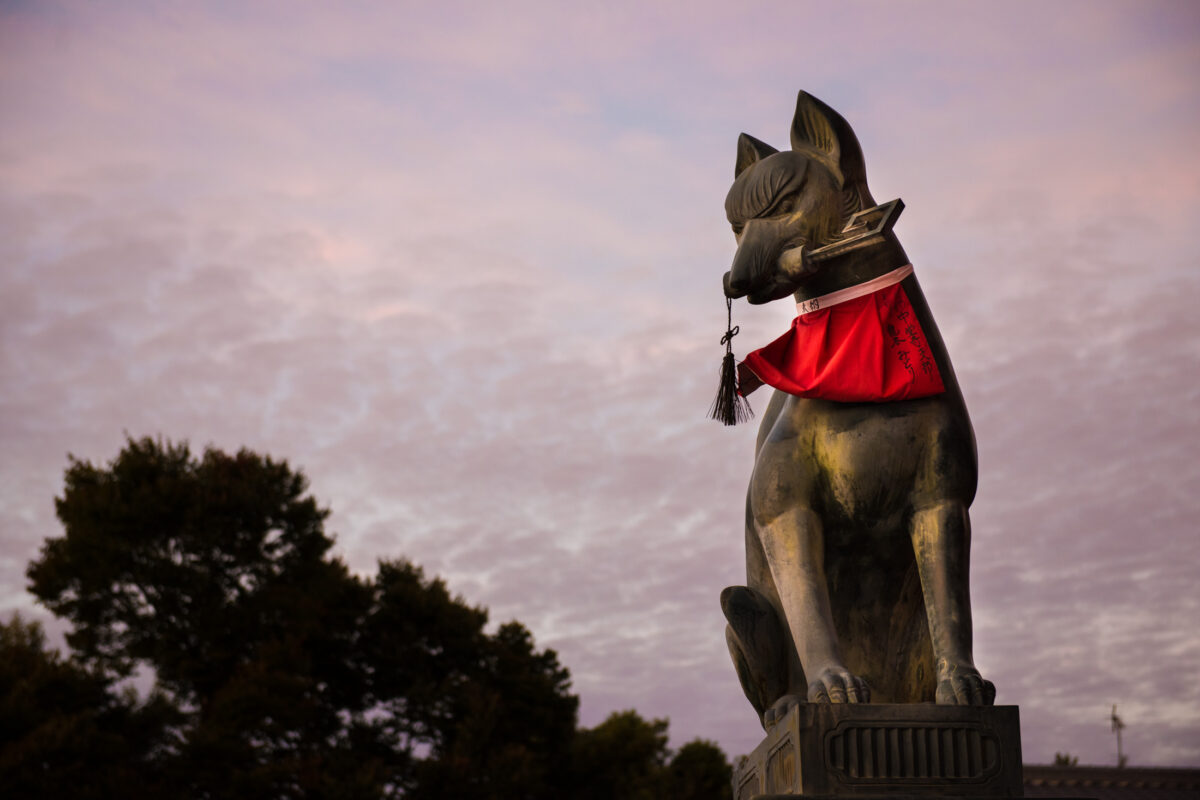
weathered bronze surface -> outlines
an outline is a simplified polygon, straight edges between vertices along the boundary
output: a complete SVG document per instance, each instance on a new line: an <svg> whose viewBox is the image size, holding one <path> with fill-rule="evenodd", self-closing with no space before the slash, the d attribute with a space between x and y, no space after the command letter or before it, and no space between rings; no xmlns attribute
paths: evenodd
<svg viewBox="0 0 1200 800"><path fill-rule="evenodd" d="M730 649L740 681L765 728L802 702L992 704L996 690L974 667L968 579L970 532L968 509L976 493L977 467L974 434L947 352L915 275L901 283L919 320L947 390L928 398L884 403L840 403L775 392L762 416L746 507L747 586L728 587L721 595ZM739 138L734 182L725 205L739 245L724 285L727 296L763 303L793 295L798 302L855 285L910 263L891 227L904 204L897 201L877 206L868 189L860 145L848 123L824 103L801 91L791 132L792 150L780 152L745 133Z"/></svg>

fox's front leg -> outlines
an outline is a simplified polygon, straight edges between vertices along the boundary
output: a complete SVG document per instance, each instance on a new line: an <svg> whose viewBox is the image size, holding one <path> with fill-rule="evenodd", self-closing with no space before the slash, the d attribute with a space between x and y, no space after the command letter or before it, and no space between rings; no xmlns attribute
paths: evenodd
<svg viewBox="0 0 1200 800"><path fill-rule="evenodd" d="M972 660L972 624L969 596L970 523L966 503L955 500L946 500L915 512L912 520L911 535L923 590L934 654L937 678L936 700L939 704L990 705L994 702L995 688L991 682L983 679Z"/></svg>
<svg viewBox="0 0 1200 800"><path fill-rule="evenodd" d="M869 689L864 681L846 668L840 652L832 616L824 567L824 541L821 519L809 508L792 508L766 521L755 520L756 528L779 595L780 601L806 676L808 702L869 703Z"/></svg>

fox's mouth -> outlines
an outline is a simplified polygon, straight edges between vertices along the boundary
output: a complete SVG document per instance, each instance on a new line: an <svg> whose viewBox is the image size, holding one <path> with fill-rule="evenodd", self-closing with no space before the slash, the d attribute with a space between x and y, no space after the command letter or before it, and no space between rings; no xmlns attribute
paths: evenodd
<svg viewBox="0 0 1200 800"><path fill-rule="evenodd" d="M753 305L765 304L791 295L797 290L797 285L790 281L782 281L775 279L769 285L756 290L746 295L747 301Z"/></svg>
<svg viewBox="0 0 1200 800"><path fill-rule="evenodd" d="M768 303L788 296L794 293L798 287L798 283L794 281L777 277L772 277L765 283L749 290L741 289L733 289L730 285L731 272L726 272L723 277L723 286L725 295L731 299L737 299L745 297L750 304L757 305Z"/></svg>
<svg viewBox="0 0 1200 800"><path fill-rule="evenodd" d="M749 303L753 305L763 304L786 297L794 293L804 281L817 270L807 256L807 251L802 244L784 250L775 261L775 269L768 275L757 281L757 285L749 286L743 284L733 285L732 270L725 273L723 277L723 286L725 295L732 299L746 297Z"/></svg>

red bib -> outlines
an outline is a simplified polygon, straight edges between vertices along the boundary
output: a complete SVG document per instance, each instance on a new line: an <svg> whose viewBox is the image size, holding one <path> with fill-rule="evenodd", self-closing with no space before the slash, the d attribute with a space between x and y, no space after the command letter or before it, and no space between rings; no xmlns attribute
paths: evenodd
<svg viewBox="0 0 1200 800"><path fill-rule="evenodd" d="M739 367L739 393L747 395L764 383L793 395L844 402L882 402L923 397L944 392L944 385L919 323L900 282L913 271L910 264L871 281L798 303L798 314L789 331L765 347L748 354Z"/></svg>

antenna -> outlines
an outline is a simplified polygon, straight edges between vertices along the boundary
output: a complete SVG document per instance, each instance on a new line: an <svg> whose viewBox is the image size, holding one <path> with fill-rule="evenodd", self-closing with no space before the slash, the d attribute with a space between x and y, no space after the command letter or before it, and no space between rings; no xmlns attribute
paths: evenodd
<svg viewBox="0 0 1200 800"><path fill-rule="evenodd" d="M1118 758L1118 768L1126 767L1127 759L1123 752L1121 731L1126 727L1124 723L1117 714L1117 707L1115 703L1112 707L1111 720L1111 729L1117 735Z"/></svg>

